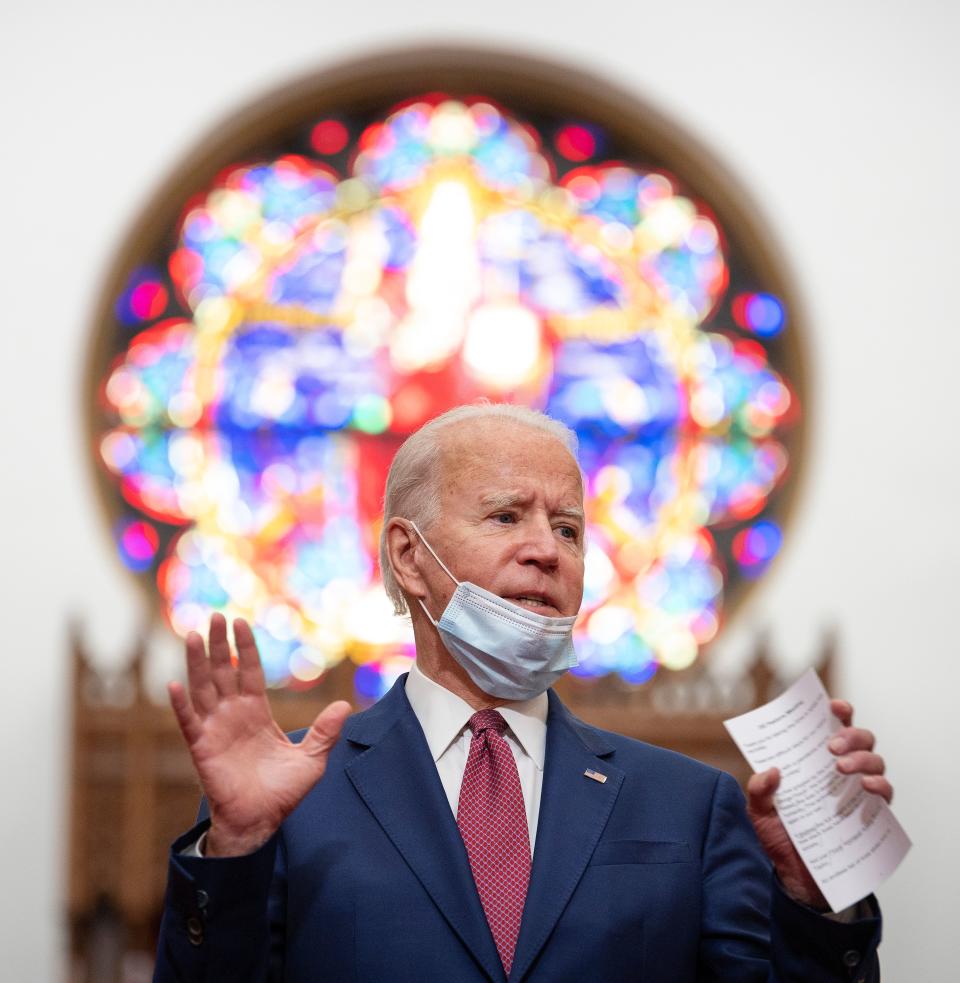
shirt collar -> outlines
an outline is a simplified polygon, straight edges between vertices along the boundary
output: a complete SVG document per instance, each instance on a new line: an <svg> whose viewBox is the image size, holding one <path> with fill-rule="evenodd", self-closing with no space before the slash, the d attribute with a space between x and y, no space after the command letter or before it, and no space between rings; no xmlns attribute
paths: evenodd
<svg viewBox="0 0 960 983"><path fill-rule="evenodd" d="M405 686L406 695L424 733L434 761L438 760L463 731L474 711L464 700L426 676L415 663L411 667ZM514 702L497 708L504 718L514 737L542 772L544 766L548 701L546 692L529 700Z"/></svg>

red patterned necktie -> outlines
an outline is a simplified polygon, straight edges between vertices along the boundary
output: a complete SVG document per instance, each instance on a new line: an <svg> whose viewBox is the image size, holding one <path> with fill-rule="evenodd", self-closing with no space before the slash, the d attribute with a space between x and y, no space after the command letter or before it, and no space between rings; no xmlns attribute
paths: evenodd
<svg viewBox="0 0 960 983"><path fill-rule="evenodd" d="M472 737L458 803L457 822L464 842L482 906L506 973L509 977L514 956L531 869L531 855L525 807L516 763L510 748L502 735L507 725L500 713L493 709L477 711L469 720Z"/></svg>

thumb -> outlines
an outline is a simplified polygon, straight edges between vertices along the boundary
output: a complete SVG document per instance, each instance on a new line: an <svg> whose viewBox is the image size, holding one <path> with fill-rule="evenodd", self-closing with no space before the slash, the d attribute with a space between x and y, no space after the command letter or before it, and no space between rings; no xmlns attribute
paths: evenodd
<svg viewBox="0 0 960 983"><path fill-rule="evenodd" d="M350 704L341 700L330 704L317 716L301 744L304 752L312 756L318 756L325 757L335 744L338 739L345 721L352 711Z"/></svg>
<svg viewBox="0 0 960 983"><path fill-rule="evenodd" d="M766 771L752 775L747 784L748 811L751 816L759 817L775 812L774 797L780 783L780 774L777 768L771 768Z"/></svg>

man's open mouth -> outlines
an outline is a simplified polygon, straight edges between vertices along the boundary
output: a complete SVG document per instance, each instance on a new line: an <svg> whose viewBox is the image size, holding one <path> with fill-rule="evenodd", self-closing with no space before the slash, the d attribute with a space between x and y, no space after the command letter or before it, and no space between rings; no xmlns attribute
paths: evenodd
<svg viewBox="0 0 960 983"><path fill-rule="evenodd" d="M533 593L529 594L523 594L507 595L503 598L526 609L537 611L541 611L546 608L550 608L556 610L550 599L543 595Z"/></svg>

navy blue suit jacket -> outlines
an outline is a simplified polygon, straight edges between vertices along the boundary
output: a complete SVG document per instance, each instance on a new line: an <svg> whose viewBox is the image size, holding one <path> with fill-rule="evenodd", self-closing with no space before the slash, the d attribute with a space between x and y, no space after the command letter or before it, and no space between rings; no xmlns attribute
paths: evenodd
<svg viewBox="0 0 960 983"><path fill-rule="evenodd" d="M658 983L793 981L807 983L878 980L879 917L841 925L793 902L780 891L746 817L742 793L730 776L677 754L590 727L570 714L551 691L541 806L531 879L510 981L536 983L583 981ZM236 983L348 981L398 983L506 983L504 973L480 904L462 841L423 733L404 693L404 676L378 704L348 720L322 779L266 845L250 856L227 859L185 857L179 852L198 835L200 824L173 845L155 980L165 983ZM584 777L588 768L607 776L605 784Z"/></svg>

